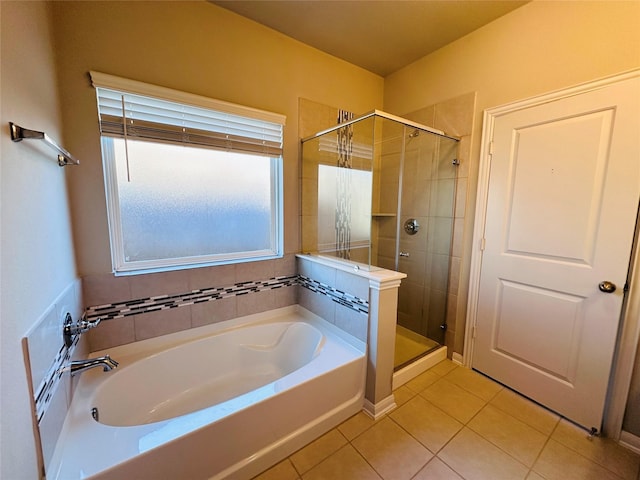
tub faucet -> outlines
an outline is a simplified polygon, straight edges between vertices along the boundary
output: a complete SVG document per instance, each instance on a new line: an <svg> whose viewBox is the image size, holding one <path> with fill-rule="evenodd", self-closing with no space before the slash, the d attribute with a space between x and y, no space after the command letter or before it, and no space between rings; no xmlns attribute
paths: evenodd
<svg viewBox="0 0 640 480"><path fill-rule="evenodd" d="M70 372L71 376L78 374L86 370L101 366L103 367L103 371L105 372L109 371L118 366L118 362L112 359L111 359L109 355L104 356L85 360L72 361L70 364Z"/></svg>

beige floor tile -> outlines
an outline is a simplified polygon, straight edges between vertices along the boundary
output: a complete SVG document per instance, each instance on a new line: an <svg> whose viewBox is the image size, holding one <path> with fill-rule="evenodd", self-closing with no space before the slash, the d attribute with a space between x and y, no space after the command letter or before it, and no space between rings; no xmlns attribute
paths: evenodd
<svg viewBox="0 0 640 480"><path fill-rule="evenodd" d="M547 480L618 480L621 478L610 471L554 440L550 439L533 467L533 471L539 474Z"/></svg>
<svg viewBox="0 0 640 480"><path fill-rule="evenodd" d="M361 411L345 421L336 428L350 441L352 440L365 431L373 426L376 422L374 419L362 411Z"/></svg>
<svg viewBox="0 0 640 480"><path fill-rule="evenodd" d="M443 462L435 456L412 480L464 480Z"/></svg>
<svg viewBox="0 0 640 480"><path fill-rule="evenodd" d="M547 435L552 433L559 420L559 416L534 402L504 387L490 402L492 405L520 420L532 427Z"/></svg>
<svg viewBox="0 0 640 480"><path fill-rule="evenodd" d="M429 387L421 393L422 396L447 413L459 421L465 424L482 409L486 402L480 398L472 394L458 386L447 381L446 378L442 378Z"/></svg>
<svg viewBox="0 0 640 480"><path fill-rule="evenodd" d="M627 480L634 480L638 477L638 473L640 466L640 456L621 446L611 439L596 437L589 439L587 432L564 419L562 419L552 434L551 438L566 446Z"/></svg>
<svg viewBox="0 0 640 480"><path fill-rule="evenodd" d="M352 444L373 468L385 479L394 479L398 480L409 479L414 475L432 458L432 454L423 446L389 418L383 418L378 423L354 440Z"/></svg>
<svg viewBox="0 0 640 480"><path fill-rule="evenodd" d="M405 386L415 393L421 393L425 389L440 379L440 376L434 373L430 370L428 370L414 378L405 384Z"/></svg>
<svg viewBox="0 0 640 480"><path fill-rule="evenodd" d="M289 459L285 459L285 460L277 464L261 474L254 478L254 480L297 480L300 478L297 472L291 463Z"/></svg>
<svg viewBox="0 0 640 480"><path fill-rule="evenodd" d="M410 389L405 385L404 385L393 391L393 393L397 407L402 405L418 394Z"/></svg>
<svg viewBox="0 0 640 480"><path fill-rule="evenodd" d="M447 359L440 362L428 370L440 376L443 376L449 373L459 367L455 363L448 359Z"/></svg>
<svg viewBox="0 0 640 480"><path fill-rule="evenodd" d="M462 424L444 412L422 397L416 396L404 405L389 414L390 417L432 452L436 453L464 426Z"/></svg>
<svg viewBox="0 0 640 480"><path fill-rule="evenodd" d="M525 466L468 428L464 428L437 456L466 480L518 480L523 479L527 476L529 469Z"/></svg>
<svg viewBox="0 0 640 480"><path fill-rule="evenodd" d="M381 480L381 477L374 470L351 445L346 445L302 476L303 480L372 480Z"/></svg>
<svg viewBox="0 0 640 480"><path fill-rule="evenodd" d="M519 420L489 404L476 415L467 425L471 429L527 466L531 467L547 441L548 437Z"/></svg>
<svg viewBox="0 0 640 480"><path fill-rule="evenodd" d="M487 401L491 400L503 387L496 382L470 369L462 367L458 367L445 376L446 380L457 385L462 388Z"/></svg>
<svg viewBox="0 0 640 480"><path fill-rule="evenodd" d="M526 480L545 480L544 478L535 472L533 471L532 470L526 478Z"/></svg>
<svg viewBox="0 0 640 480"><path fill-rule="evenodd" d="M346 438L335 428L324 435L320 437L289 457L297 471L301 473L305 473L313 467L348 443Z"/></svg>

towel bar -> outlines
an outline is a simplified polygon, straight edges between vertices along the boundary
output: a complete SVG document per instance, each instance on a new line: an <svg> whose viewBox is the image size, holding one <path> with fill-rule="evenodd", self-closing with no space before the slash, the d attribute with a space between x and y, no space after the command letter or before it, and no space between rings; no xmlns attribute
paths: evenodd
<svg viewBox="0 0 640 480"><path fill-rule="evenodd" d="M26 129L17 125L12 122L9 122L11 133L11 140L18 143L24 139L39 139L44 141L48 145L58 152L58 165L62 167L68 165L79 165L80 162L67 151L50 138L46 133L33 130Z"/></svg>

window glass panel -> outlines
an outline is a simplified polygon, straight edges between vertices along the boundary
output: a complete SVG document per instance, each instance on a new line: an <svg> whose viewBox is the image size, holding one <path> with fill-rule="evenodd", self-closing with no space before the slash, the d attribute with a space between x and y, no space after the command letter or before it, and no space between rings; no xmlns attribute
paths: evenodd
<svg viewBox="0 0 640 480"><path fill-rule="evenodd" d="M228 258L240 252L246 257L248 252L267 251L276 254L278 246L274 244L274 223L276 203L272 197L273 176L272 159L256 155L250 155L182 145L112 138L105 141L113 141L124 261L131 262L217 255Z"/></svg>

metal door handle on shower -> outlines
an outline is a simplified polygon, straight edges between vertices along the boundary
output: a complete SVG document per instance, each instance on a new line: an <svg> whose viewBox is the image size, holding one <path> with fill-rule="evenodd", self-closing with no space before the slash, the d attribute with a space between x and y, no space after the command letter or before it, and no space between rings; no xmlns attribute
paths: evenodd
<svg viewBox="0 0 640 480"><path fill-rule="evenodd" d="M411 255L407 252L400 252L399 255L401 257L408 257Z"/></svg>

